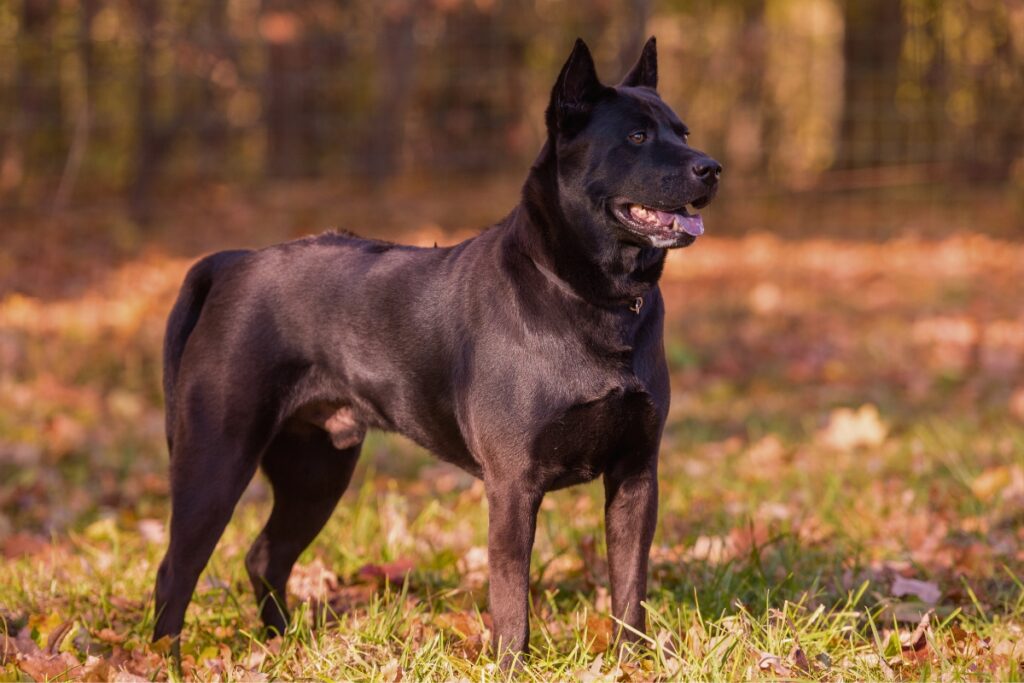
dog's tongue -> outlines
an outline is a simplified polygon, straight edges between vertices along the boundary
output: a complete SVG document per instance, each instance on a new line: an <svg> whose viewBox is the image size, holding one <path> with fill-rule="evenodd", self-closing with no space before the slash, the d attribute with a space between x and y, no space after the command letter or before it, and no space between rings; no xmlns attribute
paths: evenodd
<svg viewBox="0 0 1024 683"><path fill-rule="evenodd" d="M675 213L656 211L659 221L663 224L667 225L672 224L674 228L695 237L701 236L704 232L703 222L700 215L687 215L680 213Z"/></svg>

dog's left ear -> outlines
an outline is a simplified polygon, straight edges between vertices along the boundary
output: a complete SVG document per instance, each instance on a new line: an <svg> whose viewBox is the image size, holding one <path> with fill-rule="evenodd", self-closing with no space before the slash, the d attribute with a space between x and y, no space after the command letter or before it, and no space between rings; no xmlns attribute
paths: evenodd
<svg viewBox="0 0 1024 683"><path fill-rule="evenodd" d="M638 61L623 79L619 85L629 87L647 87L653 89L657 88L658 73L657 62L656 39L652 35L645 44Z"/></svg>

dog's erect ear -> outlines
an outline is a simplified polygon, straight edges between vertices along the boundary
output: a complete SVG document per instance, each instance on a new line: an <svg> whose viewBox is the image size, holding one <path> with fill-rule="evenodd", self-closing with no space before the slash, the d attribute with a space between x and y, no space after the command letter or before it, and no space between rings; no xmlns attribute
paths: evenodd
<svg viewBox="0 0 1024 683"><path fill-rule="evenodd" d="M557 131L568 132L581 126L604 88L598 79L593 59L589 49L582 39L577 38L573 49L564 65L552 90L550 103L546 112L546 121L549 131L553 133Z"/></svg>
<svg viewBox="0 0 1024 683"><path fill-rule="evenodd" d="M656 90L658 77L657 62L656 39L652 36L647 41L637 62L623 79L620 85L630 87L648 87Z"/></svg>

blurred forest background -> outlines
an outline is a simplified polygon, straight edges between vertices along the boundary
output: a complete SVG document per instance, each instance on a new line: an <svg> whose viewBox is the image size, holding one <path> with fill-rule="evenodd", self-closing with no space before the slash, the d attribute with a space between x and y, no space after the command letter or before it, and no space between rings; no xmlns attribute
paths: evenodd
<svg viewBox="0 0 1024 683"><path fill-rule="evenodd" d="M661 521L652 560L652 612L681 654L651 670L666 680L771 676L806 678L912 679L1024 676L1024 31L1024 0L0 0L0 680L61 676L105 680L122 667L148 679L166 673L161 652L148 650L152 578L166 544L167 488L160 350L166 316L189 263L211 249L265 245L334 227L424 245L453 243L502 218L515 205L528 166L541 145L548 92L577 35L589 42L605 82L616 83L650 34L658 36L661 94L693 131L691 142L725 164L722 192L703 213L708 232L692 248L670 254L662 281L673 399L661 457ZM311 600L310 582L330 589L318 598L354 620L320 633L310 655L303 635L272 655L247 634L257 620L240 559L265 516L270 493L257 476L198 591L187 655L202 678L254 677L352 678L380 665L382 678L475 678L486 635L479 566L487 539L480 486L400 438L371 435L351 489L320 540L303 556L291 598ZM597 484L550 495L541 514L534 567L552 593L536 596L539 681L580 676L610 634L600 557L602 494ZM792 609L807 655L774 638L776 607ZM391 595L365 578L410 575L409 595ZM394 611L394 622L371 616L381 604Z"/></svg>
<svg viewBox="0 0 1024 683"><path fill-rule="evenodd" d="M0 0L0 219L22 212L72 210L123 201L133 224L148 225L177 200L277 182L327 181L379 188L404 181L430 194L503 179L510 201L543 136L542 113L551 83L577 34L590 41L606 81L613 82L631 65L648 33L659 37L662 93L694 131L693 143L721 160L728 171L725 197L777 199L784 212L722 223L729 230L766 229L801 232L828 229L883 235L906 227L905 213L933 209L926 225L946 231L959 211L987 230L1020 232L1024 186L1024 6L1020 0L735 0L727 2L656 0L307 0ZM500 218L490 196L478 218L481 225ZM344 194L338 194L331 224L347 218ZM857 203L857 229L842 218ZM377 207L384 223L396 220L389 207Z"/></svg>

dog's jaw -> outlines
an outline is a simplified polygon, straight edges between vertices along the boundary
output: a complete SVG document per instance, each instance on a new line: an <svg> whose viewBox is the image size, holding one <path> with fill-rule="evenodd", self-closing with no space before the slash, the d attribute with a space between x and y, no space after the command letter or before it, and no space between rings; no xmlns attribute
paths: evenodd
<svg viewBox="0 0 1024 683"><path fill-rule="evenodd" d="M704 232L703 221L699 214L689 212L685 205L681 208L673 210L666 210L622 199L609 202L609 211L615 222L633 236L638 237L652 247L665 249L688 247ZM702 199L687 203L693 205L699 202L703 207L707 202Z"/></svg>

